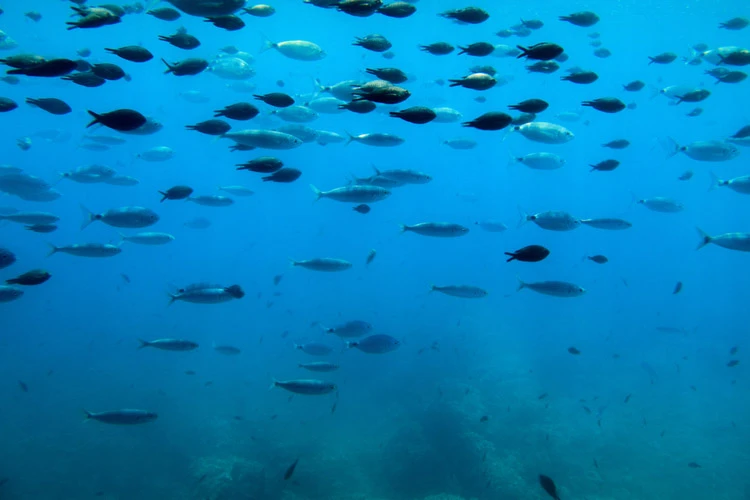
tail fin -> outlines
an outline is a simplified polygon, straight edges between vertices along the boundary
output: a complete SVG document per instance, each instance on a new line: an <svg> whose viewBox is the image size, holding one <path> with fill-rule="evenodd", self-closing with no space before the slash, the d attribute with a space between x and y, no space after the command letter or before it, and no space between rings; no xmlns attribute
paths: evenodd
<svg viewBox="0 0 750 500"><path fill-rule="evenodd" d="M317 201L323 196L323 192L316 188L314 185L310 184L310 187L313 192L314 192L315 196L316 196L315 201Z"/></svg>
<svg viewBox="0 0 750 500"><path fill-rule="evenodd" d="M165 70L165 74L173 72L173 66L169 64L166 60L162 58L162 62L167 66L167 70Z"/></svg>
<svg viewBox="0 0 750 500"><path fill-rule="evenodd" d="M298 262L295 260L291 258L288 258L290 262L290 267L294 267L298 265Z"/></svg>
<svg viewBox="0 0 750 500"><path fill-rule="evenodd" d="M724 185L724 181L717 176L714 172L710 172L711 180L711 184L709 187L708 191L712 191L720 186Z"/></svg>
<svg viewBox="0 0 750 500"><path fill-rule="evenodd" d="M264 53L273 48L278 44L276 44L269 39L264 33L261 33L262 40L262 44L259 50L259 54L260 54Z"/></svg>
<svg viewBox="0 0 750 500"><path fill-rule="evenodd" d="M137 349L141 349L150 346L150 343L147 341L140 339L137 340L141 343L140 344Z"/></svg>
<svg viewBox="0 0 750 500"><path fill-rule="evenodd" d="M432 284L430 284L430 289L428 293L432 293L433 291L437 290L438 287L436 285Z"/></svg>
<svg viewBox="0 0 750 500"><path fill-rule="evenodd" d="M93 120L85 127L88 128L96 124L100 123L100 121L101 115L97 114L90 110L86 110L93 118Z"/></svg>
<svg viewBox="0 0 750 500"><path fill-rule="evenodd" d="M354 136L350 133L347 131L346 133L349 139L348 140L345 145L346 146L347 146L352 142L356 140Z"/></svg>
<svg viewBox="0 0 750 500"><path fill-rule="evenodd" d="M271 377L271 383L268 389L268 390L272 390L274 388L278 386L278 382L275 378Z"/></svg>
<svg viewBox="0 0 750 500"><path fill-rule="evenodd" d="M699 228L695 228L698 232L700 239L700 240L696 249L697 250L701 249L702 248L706 245L712 242L712 237Z"/></svg>
<svg viewBox="0 0 750 500"><path fill-rule="evenodd" d="M409 226L405 224L399 224L401 233L405 233L405 232L409 231Z"/></svg>
<svg viewBox="0 0 750 500"><path fill-rule="evenodd" d="M670 142L667 145L668 148L667 153L668 154L667 158L670 158L674 156L679 153L681 149L678 143L672 138L667 136L667 140Z"/></svg>
<svg viewBox="0 0 750 500"><path fill-rule="evenodd" d="M95 219L95 214L88 209L82 204L80 204L80 208L83 214L83 220L80 229L83 230L91 224Z"/></svg>
<svg viewBox="0 0 750 500"><path fill-rule="evenodd" d="M517 44L517 48L522 52L517 56L517 60L518 59L525 57L528 53L528 49L522 46L518 45Z"/></svg>
<svg viewBox="0 0 750 500"><path fill-rule="evenodd" d="M523 226L529 220L529 215L520 205L517 207L519 214L519 223L517 224L517 228L519 228Z"/></svg>
<svg viewBox="0 0 750 500"><path fill-rule="evenodd" d="M89 420L93 418L93 414L85 409L82 409L83 412L85 416L84 421L84 422Z"/></svg>
<svg viewBox="0 0 750 500"><path fill-rule="evenodd" d="M59 252L59 248L54 245L55 244L49 243L48 244L49 248L50 247L49 253L48 251L47 257L48 257L58 252Z"/></svg>
<svg viewBox="0 0 750 500"><path fill-rule="evenodd" d="M527 287L527 285L520 277L516 276L519 283L517 287L517 291L521 291L523 289Z"/></svg>

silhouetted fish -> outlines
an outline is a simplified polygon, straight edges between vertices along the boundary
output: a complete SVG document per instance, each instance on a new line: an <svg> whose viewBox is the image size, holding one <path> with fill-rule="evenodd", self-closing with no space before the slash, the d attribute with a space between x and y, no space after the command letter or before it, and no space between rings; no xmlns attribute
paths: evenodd
<svg viewBox="0 0 750 500"><path fill-rule="evenodd" d="M542 488L547 492L549 496L556 500L561 500L557 492L556 486L553 480L547 476L539 474L539 481Z"/></svg>

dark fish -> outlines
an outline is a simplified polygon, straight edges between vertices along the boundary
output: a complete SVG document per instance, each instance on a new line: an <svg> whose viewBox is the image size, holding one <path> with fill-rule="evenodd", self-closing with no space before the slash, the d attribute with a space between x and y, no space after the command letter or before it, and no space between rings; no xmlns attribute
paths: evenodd
<svg viewBox="0 0 750 500"><path fill-rule="evenodd" d="M530 245L513 252L505 252L505 255L511 256L505 261L508 262L515 260L523 262L538 262L545 259L550 253L550 251L544 247L539 245Z"/></svg>
<svg viewBox="0 0 750 500"><path fill-rule="evenodd" d="M145 116L138 112L130 109L120 109L102 114L98 114L88 110L88 113L94 118L87 126L87 128L95 124L100 124L118 131L131 131L136 129L145 124L147 120Z"/></svg>
<svg viewBox="0 0 750 500"><path fill-rule="evenodd" d="M236 31L241 29L246 26L243 20L235 15L229 14L231 15L212 16L204 18L204 22L208 22L219 28L229 31Z"/></svg>
<svg viewBox="0 0 750 500"><path fill-rule="evenodd" d="M302 172L296 169L292 168L281 168L281 169L268 176L265 176L260 179L265 182L270 181L280 183L290 183L296 180L301 176Z"/></svg>
<svg viewBox="0 0 750 500"><path fill-rule="evenodd" d="M703 467L699 464L695 462L691 462L686 465L691 468L701 468Z"/></svg>
<svg viewBox="0 0 750 500"><path fill-rule="evenodd" d="M174 21L180 18L181 16L180 12L175 9L168 7L159 8L148 10L145 14L151 15L158 19L165 21Z"/></svg>
<svg viewBox="0 0 750 500"><path fill-rule="evenodd" d="M606 256L602 255L596 255L592 256L588 256L587 258L592 261L599 264L604 264L608 262L608 258Z"/></svg>
<svg viewBox="0 0 750 500"><path fill-rule="evenodd" d="M730 355L734 355L738 352L739 348L739 346L734 346L729 350Z"/></svg>
<svg viewBox="0 0 750 500"><path fill-rule="evenodd" d="M278 285L281 281L283 277L283 275L275 275L273 279L273 281L274 285Z"/></svg>
<svg viewBox="0 0 750 500"><path fill-rule="evenodd" d="M731 360L727 363L727 367L734 367L738 365L740 361L738 360Z"/></svg>
<svg viewBox="0 0 750 500"><path fill-rule="evenodd" d="M131 280L127 274L121 273L120 275L125 283L131 283Z"/></svg>
<svg viewBox="0 0 750 500"><path fill-rule="evenodd" d="M579 350L575 347L569 347L567 350L570 354L577 355L581 354L581 351Z"/></svg>
<svg viewBox="0 0 750 500"><path fill-rule="evenodd" d="M479 422L482 423L487 422L489 419L490 418L486 415L482 415L484 416L480 417Z"/></svg>
<svg viewBox="0 0 750 500"><path fill-rule="evenodd" d="M607 113L616 113L625 109L626 105L618 99L613 97L608 97L604 98L601 98L589 101L583 101L581 106L587 107L591 107L599 111Z"/></svg>
<svg viewBox="0 0 750 500"><path fill-rule="evenodd" d="M596 164L590 164L591 170L589 171L612 171L616 169L620 165L619 161L613 159L609 159L603 161Z"/></svg>
<svg viewBox="0 0 750 500"><path fill-rule="evenodd" d="M284 93L279 92L275 92L262 95L254 95L254 98L274 107L283 108L291 106L295 103L295 100L290 96Z"/></svg>
<svg viewBox="0 0 750 500"><path fill-rule="evenodd" d="M231 129L231 125L224 121L219 119L210 119L197 123L194 125L186 125L185 129L196 131L207 135L218 136L223 135Z"/></svg>
<svg viewBox="0 0 750 500"><path fill-rule="evenodd" d="M331 411L332 414L335 413L337 406L337 402L334 402L332 406Z"/></svg>
<svg viewBox="0 0 750 500"><path fill-rule="evenodd" d="M367 68L366 72L373 75L378 79L387 81L393 84L399 84L407 81L408 77L403 71L397 68Z"/></svg>
<svg viewBox="0 0 750 500"><path fill-rule="evenodd" d="M674 291L673 289L673 294L679 294L683 287L683 283L679 281L678 281L675 286Z"/></svg>
<svg viewBox="0 0 750 500"><path fill-rule="evenodd" d="M152 341L147 341L140 339L138 339L141 344L137 349L141 349L147 347L152 347L163 350L176 351L188 351L193 350L199 347L197 343L190 341L179 339L160 339Z"/></svg>
<svg viewBox="0 0 750 500"><path fill-rule="evenodd" d="M287 469L284 475L284 480L287 480L291 478L294 473L295 470L298 463L299 459L296 459Z"/></svg>
<svg viewBox="0 0 750 500"><path fill-rule="evenodd" d="M246 102L241 102L227 106L223 109L214 111L214 117L224 117L235 120L248 120L253 118L259 114L258 108L251 104Z"/></svg>
<svg viewBox="0 0 750 500"><path fill-rule="evenodd" d="M416 106L400 111L389 112L390 117L396 117L408 122L415 124L425 124L434 120L438 115L430 108L420 106Z"/></svg>
<svg viewBox="0 0 750 500"><path fill-rule="evenodd" d="M357 212L362 214L366 214L370 212L371 210L370 206L366 204L361 204L354 207L353 206L353 210Z"/></svg>
<svg viewBox="0 0 750 500"><path fill-rule="evenodd" d="M458 47L460 50L459 55L466 54L477 57L482 57L490 55L494 50L494 45L490 43L484 42L477 42L464 47L460 46Z"/></svg>
<svg viewBox="0 0 750 500"><path fill-rule="evenodd" d="M61 78L64 80L70 81L78 85L89 88L95 88L103 85L107 82L105 79L91 72L84 72L82 73L75 73L67 75Z"/></svg>
<svg viewBox="0 0 750 500"><path fill-rule="evenodd" d="M19 380L18 383L19 387L22 392L27 393L29 392L29 388L28 388L27 384L22 381Z"/></svg>
<svg viewBox="0 0 750 500"><path fill-rule="evenodd" d="M547 109L550 104L541 99L528 99L517 104L508 106L510 109L523 112L524 113L531 113L536 114L541 112Z"/></svg>
<svg viewBox="0 0 750 500"><path fill-rule="evenodd" d="M374 259L377 253L375 249L371 249L368 253L366 260L366 265L369 265Z"/></svg>
<svg viewBox="0 0 750 500"><path fill-rule="evenodd" d="M162 61L167 67L166 74L170 73L176 76L194 76L204 71L209 65L207 60L200 58L190 58L171 64L169 64L166 60L162 59Z"/></svg>
<svg viewBox="0 0 750 500"><path fill-rule="evenodd" d="M650 59L649 65L656 63L657 64L668 64L672 62L677 59L677 54L670 52L666 52L653 56L648 56L649 61Z"/></svg>
<svg viewBox="0 0 750 500"><path fill-rule="evenodd" d="M542 400L548 397L548 393L542 393L542 394L538 396L538 400Z"/></svg>
<svg viewBox="0 0 750 500"><path fill-rule="evenodd" d="M77 62L69 59L54 59L26 68L18 68L5 72L9 75L21 75L41 77L60 77L68 74L75 70L78 66Z"/></svg>
<svg viewBox="0 0 750 500"><path fill-rule="evenodd" d="M450 10L437 14L441 17L454 20L458 22L469 24L480 24L487 20L491 16L484 10L477 7L465 7L465 8Z"/></svg>
<svg viewBox="0 0 750 500"><path fill-rule="evenodd" d="M535 60L545 61L553 59L557 57L564 52L564 48L554 43L542 42L529 47L525 47L518 45L517 48L522 51L516 58L525 58Z"/></svg>
<svg viewBox="0 0 750 500"><path fill-rule="evenodd" d="M623 85L624 90L631 92L634 92L642 90L645 86L645 85L644 81L636 80Z"/></svg>
<svg viewBox="0 0 750 500"><path fill-rule="evenodd" d="M510 125L513 119L510 115L500 112L488 112L468 122L461 124L465 127L470 127L486 131L495 131L500 130Z"/></svg>
<svg viewBox="0 0 750 500"><path fill-rule="evenodd" d="M184 372L187 375L191 375L191 376L196 374L196 372L192 370L188 370Z"/></svg>
<svg viewBox="0 0 750 500"><path fill-rule="evenodd" d="M693 173L692 170L688 170L684 172L678 177L678 180L682 181L686 181L692 178L693 177Z"/></svg>
<svg viewBox="0 0 750 500"><path fill-rule="evenodd" d="M194 36L183 32L179 32L172 35L165 36L160 34L158 37L160 41L164 41L178 48L185 50L191 50L200 46L201 42Z"/></svg>
<svg viewBox="0 0 750 500"><path fill-rule="evenodd" d="M33 286L41 284L45 282L51 278L51 274L44 270L36 269L22 274L14 278L5 280L5 283L9 285L14 284L26 286Z"/></svg>
<svg viewBox="0 0 750 500"><path fill-rule="evenodd" d="M451 44L444 42L437 42L432 44L420 46L420 49L433 55L446 55L451 53L456 49Z"/></svg>
<svg viewBox="0 0 750 500"><path fill-rule="evenodd" d="M142 410L125 409L123 410L109 411L97 413L89 412L84 410L87 419L93 419L104 423L118 425L129 425L142 424L154 421L159 417L156 413Z"/></svg>
<svg viewBox="0 0 750 500"><path fill-rule="evenodd" d="M18 104L14 101L8 98L2 97L0 97L0 112L6 112L11 111L17 108L18 108Z"/></svg>
<svg viewBox="0 0 750 500"><path fill-rule="evenodd" d="M601 147L606 147L612 149L623 149L627 148L630 144L629 140L623 139L617 139L601 145L603 146Z"/></svg>
<svg viewBox="0 0 750 500"><path fill-rule="evenodd" d="M539 481L540 485L549 496L556 500L560 500L555 483L550 477L539 474Z"/></svg>
<svg viewBox="0 0 750 500"><path fill-rule="evenodd" d="M153 54L145 48L138 46L125 46L116 49L108 48L103 49L108 52L116 55L124 59L132 62L141 63L146 62L153 59Z"/></svg>
<svg viewBox="0 0 750 500"><path fill-rule="evenodd" d="M266 156L264 157L259 157L242 164L237 164L237 170L247 170L258 173L273 173L278 171L283 168L283 163L280 159L273 157Z"/></svg>
<svg viewBox="0 0 750 500"><path fill-rule="evenodd" d="M537 73L550 74L556 72L560 68L559 64L554 61L539 61L531 65L526 66L527 71L531 73Z"/></svg>
<svg viewBox="0 0 750 500"><path fill-rule="evenodd" d="M631 397L631 394L628 394L625 398L623 402L624 403L628 403Z"/></svg>
<svg viewBox="0 0 750 500"><path fill-rule="evenodd" d="M168 200L180 200L187 199L193 192L192 187L179 185L171 188L165 191L158 191L162 196L161 202Z"/></svg>
<svg viewBox="0 0 750 500"><path fill-rule="evenodd" d="M25 225L25 229L35 232L42 233L50 233L55 231L59 227L54 224L33 224L31 225Z"/></svg>
<svg viewBox="0 0 750 500"><path fill-rule="evenodd" d="M71 112L72 108L68 104L61 100L56 98L27 98L26 103L39 108L49 113L56 115L63 115Z"/></svg>
<svg viewBox="0 0 750 500"><path fill-rule="evenodd" d="M593 463L596 469L599 469L599 465L596 459L593 459Z"/></svg>
<svg viewBox="0 0 750 500"><path fill-rule="evenodd" d="M598 23L600 19L596 13L589 11L582 11L559 17L560 20L567 22L580 27L590 27Z"/></svg>
<svg viewBox="0 0 750 500"><path fill-rule="evenodd" d="M126 77L126 74L122 68L114 64L110 63L99 63L91 66L90 71L95 75L106 80L111 81L116 81Z"/></svg>

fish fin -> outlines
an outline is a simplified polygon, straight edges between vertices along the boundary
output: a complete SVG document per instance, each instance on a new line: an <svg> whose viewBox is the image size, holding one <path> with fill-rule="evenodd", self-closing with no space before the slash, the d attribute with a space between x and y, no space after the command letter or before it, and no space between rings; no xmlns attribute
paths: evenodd
<svg viewBox="0 0 750 500"><path fill-rule="evenodd" d="M50 248L49 253L48 251L47 257L48 257L58 252L59 252L59 248L57 247L53 244L48 242L49 243L47 243Z"/></svg>
<svg viewBox="0 0 750 500"><path fill-rule="evenodd" d="M405 224L399 224L400 228L400 233L404 233L408 231L409 229L407 225Z"/></svg>
<svg viewBox="0 0 750 500"><path fill-rule="evenodd" d="M697 227L696 228L700 238L700 240L696 249L697 250L701 249L702 248L708 244L712 242L712 237L701 229Z"/></svg>
<svg viewBox="0 0 750 500"><path fill-rule="evenodd" d="M87 409L82 409L82 410L84 414L84 422L86 422L93 418L93 413L86 410Z"/></svg>
<svg viewBox="0 0 750 500"><path fill-rule="evenodd" d="M162 62L167 66L167 70L165 70L165 74L167 73L171 73L173 70L174 69L172 65L169 64L166 60L162 58Z"/></svg>
<svg viewBox="0 0 750 500"><path fill-rule="evenodd" d="M261 46L259 50L259 54L262 54L275 47L277 44L271 41L265 34L261 32L262 42Z"/></svg>
<svg viewBox="0 0 750 500"><path fill-rule="evenodd" d="M323 192L321 191L312 184L310 184L310 187L311 189L314 193L316 197L314 201L318 201L323 195Z"/></svg>
<svg viewBox="0 0 750 500"><path fill-rule="evenodd" d="M667 159L672 158L680 152L681 148L678 142L671 137L667 137L668 143L662 145L667 148Z"/></svg>
<svg viewBox="0 0 750 500"><path fill-rule="evenodd" d="M95 219L95 214L88 209L82 204L79 204L81 210L84 218L79 229L83 230L91 224Z"/></svg>
<svg viewBox="0 0 750 500"><path fill-rule="evenodd" d="M504 251L505 255L510 256L510 258L506 260L506 262L510 262L516 259L516 255L513 253L509 252L505 252Z"/></svg>
<svg viewBox="0 0 750 500"><path fill-rule="evenodd" d="M519 205L517 207L519 214L519 223L517 224L517 228L521 227L528 222L529 218L529 214Z"/></svg>
<svg viewBox="0 0 750 500"><path fill-rule="evenodd" d="M268 389L269 390L271 390L278 386L278 381L273 377L271 377L271 383Z"/></svg>
<svg viewBox="0 0 750 500"><path fill-rule="evenodd" d="M88 128L96 124L101 123L100 121L101 115L98 114L90 110L86 110L93 118L93 120L85 127Z"/></svg>
<svg viewBox="0 0 750 500"><path fill-rule="evenodd" d="M433 284L430 284L430 289L428 293L431 293L437 289L437 286Z"/></svg>
<svg viewBox="0 0 750 500"><path fill-rule="evenodd" d="M141 349L150 346L150 343L147 341L140 339L137 340L141 343L140 344L137 349Z"/></svg>
<svg viewBox="0 0 750 500"><path fill-rule="evenodd" d="M711 178L711 184L708 189L708 191L712 191L722 185L723 181L713 172L711 170L710 174Z"/></svg>
<svg viewBox="0 0 750 500"><path fill-rule="evenodd" d="M291 258L288 258L288 259L290 262L290 267L294 267L298 265L298 261L295 260Z"/></svg>
<svg viewBox="0 0 750 500"><path fill-rule="evenodd" d="M355 136L353 136L350 132L346 131L346 133L349 139L348 140L345 145L346 146L348 146L351 142L355 141Z"/></svg>
<svg viewBox="0 0 750 500"><path fill-rule="evenodd" d="M527 284L518 276L516 276L516 277L518 281L517 291L521 291L523 289L527 287Z"/></svg>

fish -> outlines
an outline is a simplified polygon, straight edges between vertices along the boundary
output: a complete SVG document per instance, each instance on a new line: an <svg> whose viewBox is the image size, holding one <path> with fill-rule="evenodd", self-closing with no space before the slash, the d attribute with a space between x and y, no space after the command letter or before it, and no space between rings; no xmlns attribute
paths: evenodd
<svg viewBox="0 0 750 500"><path fill-rule="evenodd" d="M169 293L170 300L169 305L177 301L181 301L199 304L216 304L230 301L236 299L240 299L244 297L245 293L239 285L234 285L226 286L204 283L196 283L188 286L173 293Z"/></svg>
<svg viewBox="0 0 750 500"><path fill-rule="evenodd" d="M179 339L159 339L151 341L146 341L139 338L140 345L137 349L141 349L147 347L151 347L162 350L175 351L190 351L198 348L200 346L196 343L191 341Z"/></svg>
<svg viewBox="0 0 750 500"><path fill-rule="evenodd" d="M303 363L298 364L298 367L311 371L320 372L329 372L338 370L340 366L337 364L325 361L317 361L319 362Z"/></svg>
<svg viewBox="0 0 750 500"><path fill-rule="evenodd" d="M239 348L229 345L216 345L215 342L212 346L215 351L221 354L228 355L238 355L242 352Z"/></svg>
<svg viewBox="0 0 750 500"><path fill-rule="evenodd" d="M284 480L289 480L292 476L293 475L297 465L300 459L296 459L287 469L284 475Z"/></svg>
<svg viewBox="0 0 750 500"><path fill-rule="evenodd" d="M586 293L585 289L572 283L560 281L546 281L531 283L527 283L518 278L519 283L517 290L519 291L525 288L528 288L538 293L551 296L568 298L569 297L578 297L583 295Z"/></svg>
<svg viewBox="0 0 750 500"><path fill-rule="evenodd" d="M368 354L382 354L394 351L400 346L401 342L398 340L386 334L375 334L358 341L346 342L346 348L356 348Z"/></svg>
<svg viewBox="0 0 750 500"><path fill-rule="evenodd" d="M315 258L301 261L290 259L292 267L302 267L306 269L323 272L338 272L350 269L352 266L351 262L342 259L334 258Z"/></svg>
<svg viewBox="0 0 750 500"><path fill-rule="evenodd" d="M550 477L539 474L539 481L540 485L545 492L551 497L555 500L561 500L557 492L557 488L555 483Z"/></svg>
<svg viewBox="0 0 750 500"><path fill-rule="evenodd" d="M328 327L321 325L320 326L326 333L333 334L339 337L344 338L359 337L368 333L373 330L373 326L368 322L361 320L351 320L344 323L332 327Z"/></svg>
<svg viewBox="0 0 750 500"><path fill-rule="evenodd" d="M683 287L683 283L680 281L679 280L676 284L672 293L674 295L679 294Z"/></svg>
<svg viewBox="0 0 750 500"><path fill-rule="evenodd" d="M466 235L469 231L469 229L461 225L453 223L437 222L426 222L413 225L401 224L401 232L413 232L424 236L437 237L458 237Z"/></svg>
<svg viewBox="0 0 750 500"><path fill-rule="evenodd" d="M136 409L124 409L120 410L108 411L96 413L84 410L87 421L89 419L108 424L117 425L134 425L143 424L155 421L158 417L157 413Z"/></svg>
<svg viewBox="0 0 750 500"><path fill-rule="evenodd" d="M317 342L310 342L302 344L295 344L294 348L302 351L307 354L318 356L322 356L330 354L333 350L331 347L325 344Z"/></svg>
<svg viewBox="0 0 750 500"><path fill-rule="evenodd" d="M328 394L336 390L337 388L336 384L331 383L315 379L302 379L283 381L273 379L269 390L275 387L279 387L295 394L312 395L323 395Z"/></svg>
<svg viewBox="0 0 750 500"><path fill-rule="evenodd" d="M30 392L29 391L28 385L24 382L19 380L18 382L19 388L22 392L26 393Z"/></svg>
<svg viewBox="0 0 750 500"><path fill-rule="evenodd" d="M488 295L487 291L479 287L467 285L452 285L444 286L430 285L430 291L436 291L448 295L461 298L482 298Z"/></svg>

